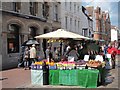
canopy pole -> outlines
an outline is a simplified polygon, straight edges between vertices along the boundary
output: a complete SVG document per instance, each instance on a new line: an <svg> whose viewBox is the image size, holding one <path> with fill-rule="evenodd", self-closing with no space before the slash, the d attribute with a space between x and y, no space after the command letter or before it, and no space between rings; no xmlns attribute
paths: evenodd
<svg viewBox="0 0 120 90"><path fill-rule="evenodd" d="M60 56L62 59L62 42L60 42Z"/></svg>

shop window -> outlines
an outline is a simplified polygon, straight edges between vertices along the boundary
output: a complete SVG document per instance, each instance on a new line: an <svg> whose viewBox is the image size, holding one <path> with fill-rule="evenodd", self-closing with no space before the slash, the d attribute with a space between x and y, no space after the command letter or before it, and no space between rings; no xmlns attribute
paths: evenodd
<svg viewBox="0 0 120 90"><path fill-rule="evenodd" d="M82 35L87 37L88 35L88 29L86 28L84 29L82 29Z"/></svg>
<svg viewBox="0 0 120 90"><path fill-rule="evenodd" d="M14 24L13 24L9 25L8 32L9 30L9 32L7 36L8 49L8 53L18 53L19 51L19 26Z"/></svg>
<svg viewBox="0 0 120 90"><path fill-rule="evenodd" d="M18 12L20 12L21 6L21 2L13 2L13 11Z"/></svg>

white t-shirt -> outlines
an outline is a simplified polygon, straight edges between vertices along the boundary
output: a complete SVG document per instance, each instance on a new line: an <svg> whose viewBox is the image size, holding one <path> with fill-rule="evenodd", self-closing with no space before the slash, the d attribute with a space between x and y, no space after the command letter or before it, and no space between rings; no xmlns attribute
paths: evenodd
<svg viewBox="0 0 120 90"><path fill-rule="evenodd" d="M32 47L30 50L30 58L36 58L36 51L35 47Z"/></svg>
<svg viewBox="0 0 120 90"><path fill-rule="evenodd" d="M70 48L70 46L67 46L66 50L67 52Z"/></svg>

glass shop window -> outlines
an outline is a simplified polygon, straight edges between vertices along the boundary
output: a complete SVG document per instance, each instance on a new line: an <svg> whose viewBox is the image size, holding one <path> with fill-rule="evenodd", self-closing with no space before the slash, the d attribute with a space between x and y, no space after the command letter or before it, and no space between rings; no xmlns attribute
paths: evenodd
<svg viewBox="0 0 120 90"><path fill-rule="evenodd" d="M7 36L8 49L8 53L18 53L19 51L19 26L14 24L10 24L12 25L9 25L8 30L9 32Z"/></svg>

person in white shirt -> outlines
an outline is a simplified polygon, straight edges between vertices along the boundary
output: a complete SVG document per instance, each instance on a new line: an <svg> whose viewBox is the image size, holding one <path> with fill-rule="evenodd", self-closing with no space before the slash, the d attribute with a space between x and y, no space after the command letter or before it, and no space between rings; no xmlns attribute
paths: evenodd
<svg viewBox="0 0 120 90"><path fill-rule="evenodd" d="M30 49L30 58L32 62L35 62L36 60L36 50L35 45L34 43Z"/></svg>
<svg viewBox="0 0 120 90"><path fill-rule="evenodd" d="M66 49L66 52L70 50L72 48L68 45Z"/></svg>

